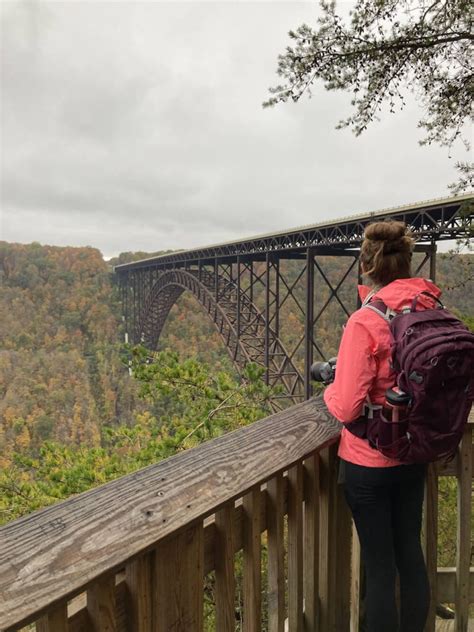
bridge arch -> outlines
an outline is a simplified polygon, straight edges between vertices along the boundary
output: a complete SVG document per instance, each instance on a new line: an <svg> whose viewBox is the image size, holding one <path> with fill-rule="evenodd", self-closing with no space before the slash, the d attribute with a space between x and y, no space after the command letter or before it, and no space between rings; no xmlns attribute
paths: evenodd
<svg viewBox="0 0 474 632"><path fill-rule="evenodd" d="M205 310L217 330L236 369L240 374L247 363L253 362L265 368L268 354L267 383L272 386L281 385L285 394L283 398L294 402L301 401L304 384L303 377L272 327L267 330L265 317L244 292L240 291L235 283L220 275L216 276L205 270L198 271L179 268L163 271L151 288L144 302L137 328L137 336L148 348L155 350L167 318L171 309L183 292L190 291ZM237 316L237 306L239 299L243 307L239 322Z"/></svg>

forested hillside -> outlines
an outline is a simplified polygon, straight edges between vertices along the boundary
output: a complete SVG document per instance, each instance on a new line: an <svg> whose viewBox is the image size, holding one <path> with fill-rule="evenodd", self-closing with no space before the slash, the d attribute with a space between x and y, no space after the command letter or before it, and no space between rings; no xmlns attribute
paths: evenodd
<svg viewBox="0 0 474 632"><path fill-rule="evenodd" d="M120 362L119 351L123 338L118 297L113 284L112 265L148 257L150 253L124 253L106 264L98 250L91 248L63 248L50 246L9 244L2 242L0 246L0 345L0 449L4 460L15 449L36 448L45 438L63 442L95 444L100 440L100 426L118 423L132 423L135 408L144 406L137 398L135 385ZM217 368L233 371L217 333L193 297L184 294L173 309L161 340L161 346L176 351L182 357L193 355ZM466 269L473 257L467 256L442 256L438 257L438 283L446 289L445 301L464 315L473 315L474 297L472 280L463 285L459 280L467 277ZM334 300L317 327L318 341L330 354L336 350L345 315ZM303 316L296 303L289 298L282 307L281 326L283 341L291 350L303 328ZM321 264L330 281L340 279L347 264L343 259L321 258ZM355 306L355 275L350 275L341 289L341 297L351 309ZM298 267L289 261L283 271L291 284L297 278ZM327 299L329 289L321 281L317 293L317 306ZM293 288L295 295L304 306L303 280Z"/></svg>
<svg viewBox="0 0 474 632"><path fill-rule="evenodd" d="M119 358L119 308L111 284L110 272L99 251L92 248L63 248L47 246L10 244L2 243L0 247L1 292L0 297L0 335L1 343L0 366L0 451L3 461L9 461L13 450L35 450L45 440L94 445L100 441L100 425L119 419L129 422L136 402L135 387L124 371Z"/></svg>

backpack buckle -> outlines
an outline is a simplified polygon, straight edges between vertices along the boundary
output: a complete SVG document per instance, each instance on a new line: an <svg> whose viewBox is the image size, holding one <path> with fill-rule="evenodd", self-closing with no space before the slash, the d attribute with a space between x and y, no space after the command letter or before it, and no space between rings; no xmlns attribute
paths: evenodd
<svg viewBox="0 0 474 632"><path fill-rule="evenodd" d="M409 378L410 380L416 382L414 383L420 384L422 383L424 379L423 376L415 371L414 370L411 374L410 372Z"/></svg>

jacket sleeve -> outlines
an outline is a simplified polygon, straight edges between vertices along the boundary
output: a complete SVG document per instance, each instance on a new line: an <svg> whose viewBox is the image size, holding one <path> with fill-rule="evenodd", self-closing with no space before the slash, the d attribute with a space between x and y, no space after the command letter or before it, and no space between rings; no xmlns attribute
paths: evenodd
<svg viewBox="0 0 474 632"><path fill-rule="evenodd" d="M377 374L376 344L368 328L353 315L348 321L343 333L338 353L335 378L334 382L327 387L324 393L324 399L330 413L342 422L349 422L358 418L363 413L363 405L370 390Z"/></svg>

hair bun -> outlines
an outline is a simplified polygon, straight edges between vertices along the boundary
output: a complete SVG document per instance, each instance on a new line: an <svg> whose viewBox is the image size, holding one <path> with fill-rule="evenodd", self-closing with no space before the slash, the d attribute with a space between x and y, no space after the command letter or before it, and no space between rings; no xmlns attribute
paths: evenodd
<svg viewBox="0 0 474 632"><path fill-rule="evenodd" d="M393 221L387 221L385 222L376 222L369 225L365 230L365 238L375 241L398 241L407 234L407 227L403 222Z"/></svg>
<svg viewBox="0 0 474 632"><path fill-rule="evenodd" d="M412 234L404 222L389 220L371 223L365 228L364 239L361 248L360 259L364 272L372 282L382 285L386 285L396 279L401 278L409 278L411 274L410 264L414 245Z"/></svg>

